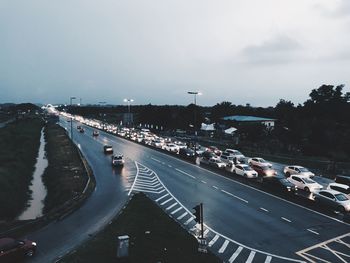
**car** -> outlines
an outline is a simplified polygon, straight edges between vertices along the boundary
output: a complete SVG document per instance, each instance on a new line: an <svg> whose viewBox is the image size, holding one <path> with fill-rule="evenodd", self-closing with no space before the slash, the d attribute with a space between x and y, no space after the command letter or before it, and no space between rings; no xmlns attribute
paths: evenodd
<svg viewBox="0 0 350 263"><path fill-rule="evenodd" d="M195 156L195 152L192 149L188 148L180 148L179 151L179 155L184 157L187 158L193 158Z"/></svg>
<svg viewBox="0 0 350 263"><path fill-rule="evenodd" d="M306 168L301 166L293 165L291 166L286 166L283 171L284 171L284 174L289 177L291 175L303 175L307 176L311 178L315 176L315 174L310 171Z"/></svg>
<svg viewBox="0 0 350 263"><path fill-rule="evenodd" d="M245 157L240 151L232 149L227 149L223 152L229 155L237 158L237 160L241 162L242 160L244 163Z"/></svg>
<svg viewBox="0 0 350 263"><path fill-rule="evenodd" d="M117 155L113 155L112 158L112 165L115 166L123 166L125 162L124 159L123 155L119 154L115 154Z"/></svg>
<svg viewBox="0 0 350 263"><path fill-rule="evenodd" d="M350 201L348 197L343 193L333 190L320 190L322 191L315 192L314 195L314 199L316 203L328 206L335 209L336 211L341 212L349 212L350 210Z"/></svg>
<svg viewBox="0 0 350 263"><path fill-rule="evenodd" d="M164 150L171 152L178 153L179 149L179 148L176 144L172 143L170 143L166 144L163 148L164 148Z"/></svg>
<svg viewBox="0 0 350 263"><path fill-rule="evenodd" d="M22 240L6 237L4 238L0 238L0 262L19 262L24 259L23 258L27 257L31 257L35 254L37 246L36 242L31 241L26 239Z"/></svg>
<svg viewBox="0 0 350 263"><path fill-rule="evenodd" d="M234 170L237 175L243 176L247 178L256 178L258 177L258 173L254 170L248 165L243 164L240 164L236 165Z"/></svg>
<svg viewBox="0 0 350 263"><path fill-rule="evenodd" d="M232 165L234 161L234 157L229 155L227 155L223 153L220 157L221 161L227 164L232 163Z"/></svg>
<svg viewBox="0 0 350 263"><path fill-rule="evenodd" d="M222 153L221 149L220 151L216 146L209 146L208 149L208 151L215 153L217 156L220 156Z"/></svg>
<svg viewBox="0 0 350 263"><path fill-rule="evenodd" d="M79 131L80 133L84 133L85 132L84 128L80 128Z"/></svg>
<svg viewBox="0 0 350 263"><path fill-rule="evenodd" d="M208 162L209 165L217 168L222 169L226 167L226 164L223 162L218 158L210 158Z"/></svg>
<svg viewBox="0 0 350 263"><path fill-rule="evenodd" d="M345 184L334 183L330 183L327 187L328 190L333 190L346 194L349 198L350 196L350 186L349 186Z"/></svg>
<svg viewBox="0 0 350 263"><path fill-rule="evenodd" d="M109 154L113 153L113 147L110 145L104 145L103 149L105 154Z"/></svg>
<svg viewBox="0 0 350 263"><path fill-rule="evenodd" d="M94 136L98 136L99 134L99 132L95 130L94 130L92 135Z"/></svg>
<svg viewBox="0 0 350 263"><path fill-rule="evenodd" d="M277 175L277 171L268 166L252 165L251 166L258 174L258 176L262 178L275 176Z"/></svg>
<svg viewBox="0 0 350 263"><path fill-rule="evenodd" d="M82 128L79 124L77 127L78 131L79 130Z"/></svg>
<svg viewBox="0 0 350 263"><path fill-rule="evenodd" d="M292 193L296 193L298 189L295 185L290 182L282 175L275 175L277 176L268 177L264 178L263 183L267 184L267 185L272 187L274 190L278 190Z"/></svg>
<svg viewBox="0 0 350 263"><path fill-rule="evenodd" d="M272 164L268 162L262 158L257 157L253 157L253 158L248 159L248 164L252 166L252 165L257 166L263 166L272 167Z"/></svg>
<svg viewBox="0 0 350 263"><path fill-rule="evenodd" d="M289 177L286 179L296 186L300 189L307 191L305 192L313 193L316 191L323 189L323 186L311 179L306 175L293 175Z"/></svg>
<svg viewBox="0 0 350 263"><path fill-rule="evenodd" d="M202 156L202 159L204 159L208 161L209 161L209 159L217 157L213 152L206 151L204 152L203 152L201 156Z"/></svg>
<svg viewBox="0 0 350 263"><path fill-rule="evenodd" d="M165 143L164 144L164 140L157 139L152 142L152 146L156 147L157 148L162 148L163 147Z"/></svg>
<svg viewBox="0 0 350 263"><path fill-rule="evenodd" d="M335 179L335 182L340 184L344 184L350 186L350 176L342 175L337 175Z"/></svg>

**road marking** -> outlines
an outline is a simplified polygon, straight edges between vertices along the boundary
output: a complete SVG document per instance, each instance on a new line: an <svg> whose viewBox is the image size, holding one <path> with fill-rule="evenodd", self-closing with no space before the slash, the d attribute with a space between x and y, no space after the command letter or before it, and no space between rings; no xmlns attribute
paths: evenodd
<svg viewBox="0 0 350 263"><path fill-rule="evenodd" d="M267 212L268 212L270 211L262 207L260 207L261 210Z"/></svg>
<svg viewBox="0 0 350 263"><path fill-rule="evenodd" d="M157 162L161 163L161 161L152 157L150 158Z"/></svg>
<svg viewBox="0 0 350 263"><path fill-rule="evenodd" d="M175 168L175 170L190 177L194 179L195 179L197 178L193 176L177 168Z"/></svg>
<svg viewBox="0 0 350 263"><path fill-rule="evenodd" d="M206 229L203 234L205 236L209 233L209 229Z"/></svg>
<svg viewBox="0 0 350 263"><path fill-rule="evenodd" d="M248 201L233 194L224 190L220 190L223 192L229 195L242 201L246 203L248 203Z"/></svg>
<svg viewBox="0 0 350 263"><path fill-rule="evenodd" d="M181 206L172 212L171 213L172 215L176 213L177 212L183 208Z"/></svg>
<svg viewBox="0 0 350 263"><path fill-rule="evenodd" d="M281 217L281 219L287 222L291 223L292 221L284 217Z"/></svg>
<svg viewBox="0 0 350 263"><path fill-rule="evenodd" d="M234 261L238 256L243 249L242 245L241 247L240 245L230 258L229 261L230 263L234 262Z"/></svg>
<svg viewBox="0 0 350 263"><path fill-rule="evenodd" d="M226 239L225 241L219 250L218 253L223 253L226 249L229 243L228 239L227 241Z"/></svg>
<svg viewBox="0 0 350 263"><path fill-rule="evenodd" d="M253 260L256 252L255 251L251 251L247 260L246 263L251 263Z"/></svg>
<svg viewBox="0 0 350 263"><path fill-rule="evenodd" d="M166 210L170 210L172 208L177 205L176 201L175 203L166 208Z"/></svg>
<svg viewBox="0 0 350 263"><path fill-rule="evenodd" d="M135 160L135 165L137 170L135 178L133 183L128 193L128 195L129 197L135 185L139 172L139 168Z"/></svg>
<svg viewBox="0 0 350 263"><path fill-rule="evenodd" d="M190 222L194 220L194 217L190 217L184 224L184 225L188 225Z"/></svg>
<svg viewBox="0 0 350 263"><path fill-rule="evenodd" d="M271 256L267 256L264 263L270 263L272 259L272 257Z"/></svg>
<svg viewBox="0 0 350 263"><path fill-rule="evenodd" d="M208 182L201 180L202 183L206 184Z"/></svg>
<svg viewBox="0 0 350 263"><path fill-rule="evenodd" d="M314 234L319 235L319 233L311 229L308 229L306 230Z"/></svg>
<svg viewBox="0 0 350 263"><path fill-rule="evenodd" d="M212 186L213 188L218 190L219 188L216 186Z"/></svg>
<svg viewBox="0 0 350 263"><path fill-rule="evenodd" d="M172 168L172 166L170 165L167 166L170 168Z"/></svg>
<svg viewBox="0 0 350 263"><path fill-rule="evenodd" d="M218 240L219 236L220 235L216 234L213 239L209 242L208 247L210 247L215 244L216 241Z"/></svg>
<svg viewBox="0 0 350 263"><path fill-rule="evenodd" d="M172 197L162 203L160 204L163 205L169 202L174 198Z"/></svg>
<svg viewBox="0 0 350 263"><path fill-rule="evenodd" d="M185 216L189 213L185 212L176 219L179 220L180 220L185 217Z"/></svg>

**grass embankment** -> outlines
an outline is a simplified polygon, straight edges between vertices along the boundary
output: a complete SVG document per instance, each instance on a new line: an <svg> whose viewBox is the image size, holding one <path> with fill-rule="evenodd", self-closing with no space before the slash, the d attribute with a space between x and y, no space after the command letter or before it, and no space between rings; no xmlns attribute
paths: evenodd
<svg viewBox="0 0 350 263"><path fill-rule="evenodd" d="M44 202L45 204L44 213L50 212L51 210L80 195L84 188L88 179L87 175L77 149L71 141L63 128L56 124L48 124L45 128L46 150L48 161L48 166L45 171L43 176L43 180L47 190L47 195Z"/></svg>
<svg viewBox="0 0 350 263"><path fill-rule="evenodd" d="M198 243L196 239L188 233L169 217L157 206L143 194L138 194L133 197L124 211L109 225L105 229L83 245L74 253L63 258L59 263L102 262L107 263L124 262L137 263L172 262L176 263L181 262L201 263L218 262L222 262L212 254L202 254L197 251ZM129 244L129 259L123 261L116 259L116 240L118 235L127 235L130 237ZM148 235L146 231L150 231Z"/></svg>
<svg viewBox="0 0 350 263"><path fill-rule="evenodd" d="M29 188L32 177L34 171L39 148L41 132L43 125L43 121L38 118L29 118L27 119L17 120L0 129L0 212L0 220L9 220L14 218L23 211L31 194Z"/></svg>

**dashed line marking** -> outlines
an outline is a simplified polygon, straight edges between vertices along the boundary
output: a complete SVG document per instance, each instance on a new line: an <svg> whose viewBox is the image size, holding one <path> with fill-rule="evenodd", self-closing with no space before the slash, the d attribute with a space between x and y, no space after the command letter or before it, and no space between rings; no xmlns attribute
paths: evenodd
<svg viewBox="0 0 350 263"><path fill-rule="evenodd" d="M291 223L292 221L284 217L281 217L281 219L287 222Z"/></svg>
<svg viewBox="0 0 350 263"><path fill-rule="evenodd" d="M180 220L185 217L185 216L189 213L185 212L176 219L179 220Z"/></svg>
<svg viewBox="0 0 350 263"><path fill-rule="evenodd" d="M171 213L172 215L176 213L177 212L183 208L181 206L172 212Z"/></svg>
<svg viewBox="0 0 350 263"><path fill-rule="evenodd" d="M218 240L219 236L220 235L216 234L213 239L209 242L208 247L210 247L215 244L216 241Z"/></svg>
<svg viewBox="0 0 350 263"><path fill-rule="evenodd" d="M216 186L211 186L215 189L217 190L220 189Z"/></svg>
<svg viewBox="0 0 350 263"><path fill-rule="evenodd" d="M233 194L224 190L220 190L223 192L229 195L242 201L246 203L248 203L248 201Z"/></svg>
<svg viewBox="0 0 350 263"><path fill-rule="evenodd" d="M201 180L202 183L206 184L208 182Z"/></svg>
<svg viewBox="0 0 350 263"><path fill-rule="evenodd" d="M163 205L169 202L174 198L172 197L162 203L160 204Z"/></svg>
<svg viewBox="0 0 350 263"><path fill-rule="evenodd" d="M229 243L228 239L227 241L226 239L225 241L219 250L218 253L223 253L226 249Z"/></svg>
<svg viewBox="0 0 350 263"><path fill-rule="evenodd" d="M306 230L314 234L319 235L319 233L311 229L308 229Z"/></svg>
<svg viewBox="0 0 350 263"><path fill-rule="evenodd" d="M151 159L157 162L161 163L161 161L155 158L151 157Z"/></svg>
<svg viewBox="0 0 350 263"><path fill-rule="evenodd" d="M194 217L190 217L184 224L184 225L188 225L190 222L194 220Z"/></svg>
<svg viewBox="0 0 350 263"><path fill-rule="evenodd" d="M264 263L270 263L272 259L272 257L271 256L267 256Z"/></svg>
<svg viewBox="0 0 350 263"><path fill-rule="evenodd" d="M260 210L267 212L268 212L270 211L262 207L260 207Z"/></svg>
<svg viewBox="0 0 350 263"><path fill-rule="evenodd" d="M177 205L176 201L175 203L166 208L166 210L170 210L172 208Z"/></svg>
<svg viewBox="0 0 350 263"><path fill-rule="evenodd" d="M255 251L251 251L247 260L246 263L251 263L253 260L256 253Z"/></svg>
<svg viewBox="0 0 350 263"><path fill-rule="evenodd" d="M172 166L170 165L167 166L170 168L172 168Z"/></svg>
<svg viewBox="0 0 350 263"><path fill-rule="evenodd" d="M177 168L175 168L175 170L190 177L194 179L196 179L196 177L189 174L188 173L181 170Z"/></svg>
<svg viewBox="0 0 350 263"><path fill-rule="evenodd" d="M234 261L238 256L243 249L242 245L241 247L240 245L237 249L232 255L229 260L230 263L234 262Z"/></svg>

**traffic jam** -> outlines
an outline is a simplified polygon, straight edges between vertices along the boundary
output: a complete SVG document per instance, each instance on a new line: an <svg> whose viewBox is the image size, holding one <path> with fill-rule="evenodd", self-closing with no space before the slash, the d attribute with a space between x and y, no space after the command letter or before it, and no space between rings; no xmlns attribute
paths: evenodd
<svg viewBox="0 0 350 263"><path fill-rule="evenodd" d="M350 177L342 175L336 176L334 180L317 176L307 168L299 165L283 165L271 162L259 157L247 157L237 149L220 149L216 146L203 146L193 140L188 138L170 137L162 137L152 132L148 129L119 127L115 125L103 123L97 120L92 120L77 116L71 116L67 113L61 113L62 116L73 119L94 129L91 135L95 137L99 135L99 129L109 133L166 153L214 171L222 175L234 178L239 181L260 189L279 193L295 200L298 198L298 203L316 209L322 208L322 212L326 212L337 216L341 215L344 221L350 221ZM124 165L123 155L112 155L112 165L120 166ZM113 147L105 144L104 149L105 153L113 153ZM78 131L84 128L78 125Z"/></svg>

